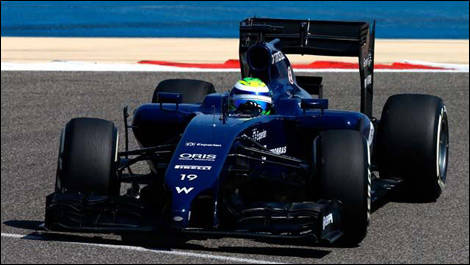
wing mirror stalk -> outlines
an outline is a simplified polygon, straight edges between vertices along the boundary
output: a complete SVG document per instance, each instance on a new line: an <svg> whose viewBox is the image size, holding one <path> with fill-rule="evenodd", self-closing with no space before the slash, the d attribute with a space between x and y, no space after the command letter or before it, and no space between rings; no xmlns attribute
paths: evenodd
<svg viewBox="0 0 470 265"><path fill-rule="evenodd" d="M157 102L160 103L160 109L163 109L162 104L165 103L175 103L176 105L176 109L178 109L180 103L182 103L183 99L183 94L181 93L160 92L159 92L157 94Z"/></svg>

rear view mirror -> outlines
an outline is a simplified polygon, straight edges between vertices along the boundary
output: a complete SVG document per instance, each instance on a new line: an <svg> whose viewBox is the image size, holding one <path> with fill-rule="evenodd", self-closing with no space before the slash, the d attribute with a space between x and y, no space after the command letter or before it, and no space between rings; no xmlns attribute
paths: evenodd
<svg viewBox="0 0 470 265"><path fill-rule="evenodd" d="M327 109L328 107L328 100L326 99L302 99L301 104L301 108L305 110L308 109Z"/></svg>
<svg viewBox="0 0 470 265"><path fill-rule="evenodd" d="M182 102L183 98L183 94L181 93L160 92L159 92L157 94L157 102L160 103L174 103L179 104Z"/></svg>

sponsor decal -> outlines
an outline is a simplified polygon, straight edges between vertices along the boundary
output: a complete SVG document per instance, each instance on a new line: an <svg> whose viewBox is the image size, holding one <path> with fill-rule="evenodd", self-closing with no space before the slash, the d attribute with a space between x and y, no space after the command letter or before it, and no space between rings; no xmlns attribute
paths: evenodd
<svg viewBox="0 0 470 265"><path fill-rule="evenodd" d="M174 216L173 219L174 221L179 222L183 220L183 217L179 216Z"/></svg>
<svg viewBox="0 0 470 265"><path fill-rule="evenodd" d="M252 132L252 137L255 141L259 141L265 138L266 138L267 134L267 131L266 130L258 131L258 129L254 128Z"/></svg>
<svg viewBox="0 0 470 265"><path fill-rule="evenodd" d="M285 154L287 151L287 146L281 146L283 147L279 147L271 149L269 150L272 152L279 155L281 154Z"/></svg>
<svg viewBox="0 0 470 265"><path fill-rule="evenodd" d="M183 170L193 170L210 171L212 167L213 166L208 166L190 165L175 165L174 169Z"/></svg>
<svg viewBox="0 0 470 265"><path fill-rule="evenodd" d="M273 54L272 55L272 64L275 64L285 59L285 58L284 54L280 51L277 52Z"/></svg>
<svg viewBox="0 0 470 265"><path fill-rule="evenodd" d="M189 194L194 188L195 187L186 188L188 187L179 188L181 187L176 187L176 190L179 195L182 192L186 193L184 194Z"/></svg>
<svg viewBox="0 0 470 265"><path fill-rule="evenodd" d="M214 154L207 154L189 153L183 153L179 155L179 160L192 161L204 161L211 162L215 161L216 157L216 155Z"/></svg>
<svg viewBox="0 0 470 265"><path fill-rule="evenodd" d="M204 143L191 142L187 142L186 141L185 146L192 147L222 147L222 145L220 144Z"/></svg>
<svg viewBox="0 0 470 265"><path fill-rule="evenodd" d="M180 180L183 181L187 179L188 181L192 181L198 178L198 175L194 174L180 174L181 177Z"/></svg>
<svg viewBox="0 0 470 265"><path fill-rule="evenodd" d="M373 138L374 134L374 126L372 122L370 122L370 126L369 135L367 139L367 143L369 148L370 151L372 147ZM370 161L370 159L368 160ZM370 164L370 162L368 163Z"/></svg>
<svg viewBox="0 0 470 265"><path fill-rule="evenodd" d="M364 59L363 63L363 67L366 68L366 67L371 68L372 64L372 55L369 53L367 57L367 58Z"/></svg>
<svg viewBox="0 0 470 265"><path fill-rule="evenodd" d="M327 227L325 226L329 226L328 225L333 223L333 217L332 213L329 214L323 217L323 230Z"/></svg>
<svg viewBox="0 0 470 265"><path fill-rule="evenodd" d="M367 86L371 85L372 81L372 77L373 76L369 75L365 78L364 83L365 87L369 87Z"/></svg>
<svg viewBox="0 0 470 265"><path fill-rule="evenodd" d="M290 83L290 84L294 84L293 75L291 67L289 66L287 70L288 74L288 79Z"/></svg>

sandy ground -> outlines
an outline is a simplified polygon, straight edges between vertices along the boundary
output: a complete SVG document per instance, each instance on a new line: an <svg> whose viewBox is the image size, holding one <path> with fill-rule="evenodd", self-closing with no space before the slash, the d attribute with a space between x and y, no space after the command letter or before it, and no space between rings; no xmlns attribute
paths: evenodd
<svg viewBox="0 0 470 265"><path fill-rule="evenodd" d="M220 63L230 59L238 59L238 39L208 39L186 38L65 38L1 37L1 62L44 62L56 60L75 61L87 61L101 63L134 63L141 60L155 60L198 63ZM414 60L441 63L462 64L469 64L469 40L404 40L376 39L375 63L389 63L407 60ZM316 60L329 60L351 62L357 62L356 58L342 57L306 56L292 55L288 57L292 63L309 63Z"/></svg>

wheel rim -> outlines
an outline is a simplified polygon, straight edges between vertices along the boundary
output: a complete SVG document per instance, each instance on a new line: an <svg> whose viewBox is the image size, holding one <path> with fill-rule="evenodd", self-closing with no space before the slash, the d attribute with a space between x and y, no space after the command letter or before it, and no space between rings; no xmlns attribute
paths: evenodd
<svg viewBox="0 0 470 265"><path fill-rule="evenodd" d="M445 108L444 107L441 113L439 128L437 145L438 149L437 158L438 178L439 184L442 188L446 181L447 164L448 154L449 143L448 124Z"/></svg>

